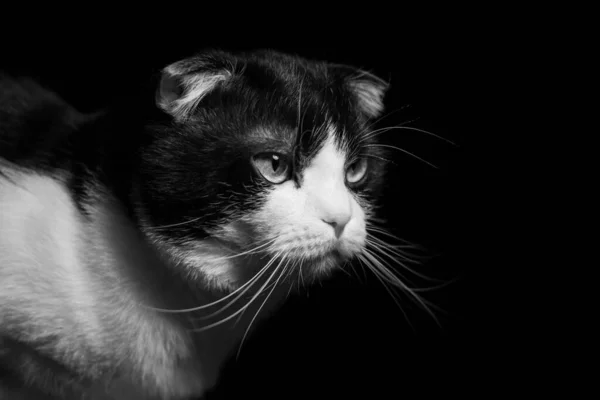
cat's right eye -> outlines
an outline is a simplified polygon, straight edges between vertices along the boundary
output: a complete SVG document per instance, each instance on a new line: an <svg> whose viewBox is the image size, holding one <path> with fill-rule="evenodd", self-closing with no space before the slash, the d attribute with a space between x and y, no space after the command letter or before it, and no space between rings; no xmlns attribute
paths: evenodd
<svg viewBox="0 0 600 400"><path fill-rule="evenodd" d="M289 179L291 175L291 167L289 159L283 154L271 152L270 152L256 154L252 159L253 164L259 173L268 181L275 184L279 184Z"/></svg>
<svg viewBox="0 0 600 400"><path fill-rule="evenodd" d="M347 168L346 175L346 180L349 184L354 185L358 184L365 176L367 171L368 164L366 158L360 158L354 162Z"/></svg>

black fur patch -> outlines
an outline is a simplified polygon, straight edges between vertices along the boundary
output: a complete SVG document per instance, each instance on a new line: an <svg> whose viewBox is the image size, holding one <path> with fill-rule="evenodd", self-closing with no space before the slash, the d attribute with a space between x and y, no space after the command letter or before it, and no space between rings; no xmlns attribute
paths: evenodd
<svg viewBox="0 0 600 400"><path fill-rule="evenodd" d="M294 177L297 185L302 185L302 171L321 147L327 135L326 123L334 123L337 143L348 150L352 158L364 156L370 161L369 176L359 191L374 194L379 186L385 157L380 148L364 146L376 139L361 140L369 133L369 120L360 109L357 97L348 83L356 73L354 68L309 60L265 50L236 55L218 51L206 52L179 64L189 73L203 73L230 68L232 77L206 96L185 122L177 121L157 108L150 93L158 86L153 81L148 91L136 93L106 115L86 118L53 94L28 81L0 78L0 157L19 165L50 173L62 172L67 178L78 203L83 211L91 183L99 179L126 207L131 218L136 220L136 210L141 210L153 226L172 225L195 219L197 223L174 226L160 231L167 237L183 239L206 237L208 229L234 216L260 207L262 195L272 187L258 176L250 164L252 155L266 151L277 151L288 155L294 162Z"/></svg>
<svg viewBox="0 0 600 400"><path fill-rule="evenodd" d="M224 222L262 207L263 196L274 186L262 178L251 165L251 159L257 153L273 151L285 154L293 163L293 180L301 187L303 170L322 146L328 134L327 124L333 124L336 144L349 152L350 162L358 157L366 157L370 164L368 175L363 184L352 189L373 201L381 185L385 156L380 147L368 147L378 139L371 134L370 119L361 108L356 94L348 83L357 74L355 69L306 60L298 57L266 51L235 55L216 51L190 58L179 66L189 73L199 73L226 68L232 71L232 76L203 98L190 117L179 121L156 106L154 93L158 85L154 81L140 91L132 90L122 102L106 113L83 115L54 94L29 80L0 76L0 167L5 161L40 173L65 179L81 212L85 213L89 198L98 182L116 196L134 222L140 224L139 216L143 215L152 226L170 226L159 231L164 238L184 241L204 238ZM44 370L47 357L32 347L30 353L22 352L30 368ZM70 371L61 371L51 376L34 373L42 380L72 381ZM71 390L69 385L55 389Z"/></svg>
<svg viewBox="0 0 600 400"><path fill-rule="evenodd" d="M379 185L378 177L381 171L381 151L363 146L372 140L361 143L359 139L369 132L368 121L358 107L356 97L347 84L354 70L306 60L296 57L268 51L260 51L247 54L235 55L219 52L196 59L197 67L192 58L184 67L196 73L217 72L226 65L235 65L233 76L206 96L185 122L165 121L147 126L153 141L143 149L140 167L140 195L141 205L155 226L171 225L198 218L197 223L176 226L160 231L169 237L188 238L192 235L202 237L211 224L220 223L229 216L250 211L261 207L261 193L270 189L253 171L250 165L251 155L264 151L278 151L286 154L294 160L294 178L301 186L302 171L321 147L328 134L326 124L330 121L335 125L336 141L348 149L353 157L364 155L370 158L372 179L367 179L363 192Z"/></svg>

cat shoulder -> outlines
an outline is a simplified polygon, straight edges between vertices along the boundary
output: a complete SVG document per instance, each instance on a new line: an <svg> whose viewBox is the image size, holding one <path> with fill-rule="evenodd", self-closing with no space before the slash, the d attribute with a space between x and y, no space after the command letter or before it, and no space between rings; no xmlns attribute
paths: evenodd
<svg viewBox="0 0 600 400"><path fill-rule="evenodd" d="M22 166L32 166L49 163L56 154L58 149L68 146L68 136L85 117L53 91L46 88L29 78L13 77L6 74L0 73L0 159Z"/></svg>

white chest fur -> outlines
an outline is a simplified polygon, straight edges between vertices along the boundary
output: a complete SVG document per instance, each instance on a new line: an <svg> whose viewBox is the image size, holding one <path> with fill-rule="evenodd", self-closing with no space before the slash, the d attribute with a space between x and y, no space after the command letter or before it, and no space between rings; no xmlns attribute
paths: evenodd
<svg viewBox="0 0 600 400"><path fill-rule="evenodd" d="M111 394L97 398L120 398L118 393L124 394L128 385L165 398L174 398L200 394L216 380L217 370L227 352L224 348L219 354L198 347L184 328L174 319L151 311L143 306L144 300L157 295L145 291L144 286L149 280L137 279L156 268L157 260L149 256L132 225L110 205L110 201L98 199L89 219L80 214L65 187L59 180L29 172L17 172L3 168L10 180L0 177L0 335L26 341L44 341L52 343L47 353L66 365L81 371L105 384L108 376L118 376ZM135 398L128 392L127 399ZM212 359L204 360L203 355Z"/></svg>

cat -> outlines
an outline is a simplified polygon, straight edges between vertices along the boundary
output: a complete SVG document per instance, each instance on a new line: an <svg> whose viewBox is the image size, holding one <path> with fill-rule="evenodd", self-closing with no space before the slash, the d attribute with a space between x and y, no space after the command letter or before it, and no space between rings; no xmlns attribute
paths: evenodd
<svg viewBox="0 0 600 400"><path fill-rule="evenodd" d="M20 383L55 398L124 399L182 399L202 396L217 383L221 366L257 322L278 308L297 281L316 282L359 258L368 262L369 222L373 218L385 175L386 153L373 126L384 110L384 99L390 84L373 74L351 66L313 60L269 50L234 53L218 50L207 50L164 67L150 93L133 94L123 107L84 115L49 90L28 79L0 76L0 366L16 375Z"/></svg>

